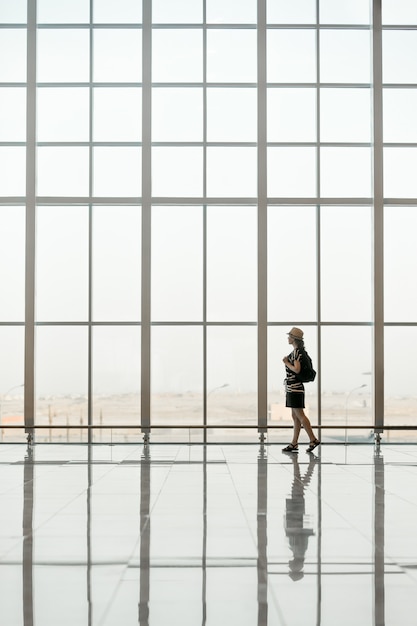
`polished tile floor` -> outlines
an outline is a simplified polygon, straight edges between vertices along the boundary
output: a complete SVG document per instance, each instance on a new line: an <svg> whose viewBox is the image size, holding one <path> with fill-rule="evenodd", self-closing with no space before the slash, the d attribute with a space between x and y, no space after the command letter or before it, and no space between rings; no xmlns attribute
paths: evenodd
<svg viewBox="0 0 417 626"><path fill-rule="evenodd" d="M278 445L124 445L36 445L29 451L25 445L0 445L0 622L2 626L197 626L202 625L219 626L408 626L417 624L417 445L395 445L322 445L313 457L301 449L298 455L284 455Z"/></svg>

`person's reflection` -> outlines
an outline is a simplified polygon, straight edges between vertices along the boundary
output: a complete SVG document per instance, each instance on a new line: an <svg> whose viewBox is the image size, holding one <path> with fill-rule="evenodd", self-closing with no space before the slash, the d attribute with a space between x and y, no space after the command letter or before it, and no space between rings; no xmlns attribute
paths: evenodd
<svg viewBox="0 0 417 626"><path fill-rule="evenodd" d="M304 492L312 477L315 465L319 462L319 458L311 454L308 456L309 462L306 470L302 477L298 459L298 455L293 453L287 455L292 459L294 473L291 493L291 497L286 499L286 512L284 520L286 534L288 538L290 547L293 553L293 557L289 562L289 576L293 581L297 581L303 578L304 574L303 568L307 549L309 536L314 535L314 530L309 525L309 521L305 514L305 501Z"/></svg>

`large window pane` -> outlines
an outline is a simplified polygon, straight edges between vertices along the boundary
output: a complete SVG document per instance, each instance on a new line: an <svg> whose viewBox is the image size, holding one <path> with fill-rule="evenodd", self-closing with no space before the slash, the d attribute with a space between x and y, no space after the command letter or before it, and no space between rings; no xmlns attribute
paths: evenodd
<svg viewBox="0 0 417 626"><path fill-rule="evenodd" d="M152 137L153 141L167 141L171 142L202 141L203 137L203 90L200 88L154 88L152 94Z"/></svg>
<svg viewBox="0 0 417 626"><path fill-rule="evenodd" d="M26 30L0 29L0 56L1 60L0 67L0 82L26 82Z"/></svg>
<svg viewBox="0 0 417 626"><path fill-rule="evenodd" d="M26 188L26 151L24 147L18 147L10 146L6 147L0 146L0 195L9 196L24 196Z"/></svg>
<svg viewBox="0 0 417 626"><path fill-rule="evenodd" d="M48 29L38 31L37 38L37 81L42 82L87 82L89 78L89 33L86 29Z"/></svg>
<svg viewBox="0 0 417 626"><path fill-rule="evenodd" d="M141 30L137 29L96 29L94 32L94 65L93 69L94 81L99 82L140 82L142 75L142 46L141 42L142 34Z"/></svg>
<svg viewBox="0 0 417 626"><path fill-rule="evenodd" d="M93 320L98 321L139 321L141 312L141 212L138 206L96 206L93 210L93 275L92 279L93 293Z"/></svg>
<svg viewBox="0 0 417 626"><path fill-rule="evenodd" d="M152 393L152 414L151 421L153 425L162 424L203 424L203 335L201 327L177 327L153 327L151 341L152 348L151 367Z"/></svg>
<svg viewBox="0 0 417 626"><path fill-rule="evenodd" d="M207 34L207 81L212 82L255 82L257 75L257 42L255 30L209 30Z"/></svg>
<svg viewBox="0 0 417 626"><path fill-rule="evenodd" d="M225 425L229 423L248 424L255 424L257 412L257 331L255 327L208 327L207 332L207 401L208 423L212 425Z"/></svg>
<svg viewBox="0 0 417 626"><path fill-rule="evenodd" d="M93 114L93 140L103 142L140 141L142 133L142 90L139 88L95 88L93 98L94 109Z"/></svg>
<svg viewBox="0 0 417 626"><path fill-rule="evenodd" d="M382 24L393 25L397 24L404 25L408 24L413 25L417 24L417 4L412 0L383 0L382 5Z"/></svg>
<svg viewBox="0 0 417 626"><path fill-rule="evenodd" d="M316 152L314 148L284 147L270 147L268 151L268 196L273 197L314 197L316 194Z"/></svg>
<svg viewBox="0 0 417 626"><path fill-rule="evenodd" d="M0 23L10 24L15 23L26 23L27 19L27 0L15 0L11 2L7 0L0 4Z"/></svg>
<svg viewBox="0 0 417 626"><path fill-rule="evenodd" d="M322 394L322 420L323 424L347 425L372 425L372 409L371 405L372 379L369 374L372 370L372 327L358 327L338 326L336 327L322 327L322 353L321 370ZM345 437L343 431L339 431L338 436Z"/></svg>
<svg viewBox="0 0 417 626"><path fill-rule="evenodd" d="M390 30L383 32L383 79L384 83L417 83L417 66L414 60L417 54L417 31L413 30Z"/></svg>
<svg viewBox="0 0 417 626"><path fill-rule="evenodd" d="M154 147L152 150L152 192L154 196L173 196L186 197L201 196L203 188L203 154L201 148L189 147L165 147L167 148Z"/></svg>
<svg viewBox="0 0 417 626"><path fill-rule="evenodd" d="M217 148L207 148L207 195L215 197L255 197L257 192L257 159L256 148L231 147Z"/></svg>
<svg viewBox="0 0 417 626"><path fill-rule="evenodd" d="M37 207L37 214L36 310L38 321L84 321L88 319L88 207L70 206L72 207Z"/></svg>
<svg viewBox="0 0 417 626"><path fill-rule="evenodd" d="M401 327L386 327L384 337L384 354L385 362L384 366L385 384L385 417L387 425L410 425L415 426L416 402L415 379L415 355L417 347L417 327ZM402 366L398 366L400 360Z"/></svg>
<svg viewBox="0 0 417 626"><path fill-rule="evenodd" d="M37 163L38 194L41 196L87 196L89 192L89 151L87 147L40 147L37 151L38 158Z"/></svg>
<svg viewBox="0 0 417 626"><path fill-rule="evenodd" d="M39 88L37 94L37 141L89 141L89 90L85 88Z"/></svg>
<svg viewBox="0 0 417 626"><path fill-rule="evenodd" d="M152 34L152 78L154 82L201 82L203 77L203 65L202 30L198 29L183 30L179 29L161 30L155 29Z"/></svg>
<svg viewBox="0 0 417 626"><path fill-rule="evenodd" d="M370 34L368 31L351 30L322 30L320 34L320 78L322 82L337 83L370 83L370 53L371 49Z"/></svg>
<svg viewBox="0 0 417 626"><path fill-rule="evenodd" d="M64 23L89 23L90 19L90 4L89 0L59 0L59 3L54 0L37 0L37 17L38 23L51 23L55 24Z"/></svg>
<svg viewBox="0 0 417 626"><path fill-rule="evenodd" d="M292 30L269 30L267 34L267 78L268 82L284 82L288 83L303 82L316 82L316 33L312 30Z"/></svg>
<svg viewBox="0 0 417 626"><path fill-rule="evenodd" d="M415 114L417 107L417 89L385 89L383 93L384 137L384 142L409 143L417 142L417 118Z"/></svg>
<svg viewBox="0 0 417 626"><path fill-rule="evenodd" d="M207 0L207 23L223 23L227 24L242 23L251 23L255 24L257 20L257 4L256 0L241 0L238 3L233 0Z"/></svg>
<svg viewBox="0 0 417 626"><path fill-rule="evenodd" d="M384 148L384 197L397 198L417 197L417 179L416 175L417 167L417 149L413 147L407 147L403 148Z"/></svg>
<svg viewBox="0 0 417 626"><path fill-rule="evenodd" d="M371 209L367 207L321 207L321 302L322 320L327 321L371 321L372 311L372 283L371 270L372 262Z"/></svg>
<svg viewBox="0 0 417 626"><path fill-rule="evenodd" d="M414 322L417 318L417 293L414 288L415 278L415 269L417 265L417 249L416 245L417 219L417 207L385 207L384 241L384 275L385 321L390 322Z"/></svg>
<svg viewBox="0 0 417 626"><path fill-rule="evenodd" d="M207 140L211 142L233 142L237 141L242 142L250 141L255 142L257 139L257 95L255 89L228 88L221 89L213 88L207 90Z"/></svg>
<svg viewBox="0 0 417 626"><path fill-rule="evenodd" d="M0 141L26 141L26 90L21 88L0 88Z"/></svg>
<svg viewBox="0 0 417 626"><path fill-rule="evenodd" d="M322 197L371 197L371 174L372 170L371 159L371 152L370 148L330 148L321 148L321 169L320 176Z"/></svg>
<svg viewBox="0 0 417 626"><path fill-rule="evenodd" d="M101 326L93 328L93 343L92 366L93 378L92 382L93 392L93 420L95 425L102 424L127 425L140 425L140 393L141 373L140 362L141 340L140 327L136 326L132 327ZM106 434L95 431L95 438L101 436L105 438ZM126 437L133 431L125 431Z"/></svg>
<svg viewBox="0 0 417 626"><path fill-rule="evenodd" d="M326 142L371 142L371 102L369 89L344 89L322 89L320 93L320 129L321 141Z"/></svg>
<svg viewBox="0 0 417 626"><path fill-rule="evenodd" d="M93 192L95 196L104 197L104 196L123 197L137 197L141 195L141 148L137 147L95 147L94 155Z"/></svg>
<svg viewBox="0 0 417 626"><path fill-rule="evenodd" d="M203 307L203 216L201 207L152 207L152 260L151 264L152 276L152 321L202 321Z"/></svg>
<svg viewBox="0 0 417 626"><path fill-rule="evenodd" d="M36 425L59 425L74 424L82 426L88 423L87 412L88 364L88 331L86 327L72 326L42 326L37 328L36 337L36 357L35 361L36 381Z"/></svg>
<svg viewBox="0 0 417 626"><path fill-rule="evenodd" d="M268 321L275 321L301 320L312 321L316 318L316 207L269 207L268 214ZM295 297L295 293L303 293L302 298ZM294 237L296 237L296 250L294 246Z"/></svg>
<svg viewBox="0 0 417 626"><path fill-rule="evenodd" d="M140 23L142 20L142 3L135 0L118 0L116 4L113 0L93 0L93 18L95 23Z"/></svg>
<svg viewBox="0 0 417 626"><path fill-rule="evenodd" d="M297 0L297 2L288 2L288 0L267 0L267 22L272 24L276 23L285 24L314 24L316 21L316 0Z"/></svg>
<svg viewBox="0 0 417 626"><path fill-rule="evenodd" d="M0 426L24 424L24 378L24 327L0 326L0 333ZM21 434L20 428L18 431L12 430L0 430L0 436L1 440L12 439L16 439L18 433Z"/></svg>
<svg viewBox="0 0 417 626"><path fill-rule="evenodd" d="M25 207L12 207L0 206L0 276L1 294L0 321L23 321L25 314L24 304L25 299Z"/></svg>
<svg viewBox="0 0 417 626"><path fill-rule="evenodd" d="M267 90L267 138L269 142L311 142L316 141L317 133L316 129L317 125L316 112L316 90L299 88L289 89L284 89L272 88Z"/></svg>
<svg viewBox="0 0 417 626"><path fill-rule="evenodd" d="M345 0L342 2L334 2L334 0L320 0L319 7L320 23L325 24L370 24L371 4L369 0Z"/></svg>
<svg viewBox="0 0 417 626"><path fill-rule="evenodd" d="M181 0L181 2L172 2L172 0L152 0L152 19L154 23L169 23L173 24L178 23L192 23L197 24L203 21L203 0Z"/></svg>
<svg viewBox="0 0 417 626"><path fill-rule="evenodd" d="M207 318L211 321L255 321L257 316L257 272L256 268L257 240L257 220L255 207L208 207L207 212Z"/></svg>

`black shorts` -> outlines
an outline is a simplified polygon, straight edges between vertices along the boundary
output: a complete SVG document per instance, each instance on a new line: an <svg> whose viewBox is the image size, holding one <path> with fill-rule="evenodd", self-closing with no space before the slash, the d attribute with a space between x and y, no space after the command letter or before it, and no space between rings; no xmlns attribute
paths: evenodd
<svg viewBox="0 0 417 626"><path fill-rule="evenodd" d="M287 392L286 395L286 407L291 408L300 408L304 409L305 407L305 393L303 392Z"/></svg>

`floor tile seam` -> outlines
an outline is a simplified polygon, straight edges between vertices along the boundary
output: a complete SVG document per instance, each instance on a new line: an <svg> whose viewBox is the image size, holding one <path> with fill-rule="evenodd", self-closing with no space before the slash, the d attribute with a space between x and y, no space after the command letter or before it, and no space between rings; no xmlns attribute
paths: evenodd
<svg viewBox="0 0 417 626"><path fill-rule="evenodd" d="M239 502L240 508L246 523L246 529L248 530L253 542L253 547L257 550L258 546L257 527L255 530L255 525L252 524L252 520L249 519L247 511L243 503L241 498L231 471L227 462L227 467L230 477L232 484L236 493L237 498ZM257 509L256 514L256 518L257 520L260 514L259 509ZM256 497L258 497L258 493L257 491ZM264 512L267 514L267 511Z"/></svg>
<svg viewBox="0 0 417 626"><path fill-rule="evenodd" d="M107 603L105 608L103 608L103 613L102 617L98 623L98 626L104 626L106 622L108 614L117 597L117 595L123 583L124 577L129 568L129 564L132 560L138 545L140 546L144 532L149 528L151 521L152 513L171 472L174 465L174 463L167 469L165 477L161 485L157 495L156 494L146 516L146 522L141 526L140 524L140 531L136 542L128 559L126 559L126 564L120 574L117 584L115 584L113 592ZM178 450L175 458L178 458L179 450Z"/></svg>
<svg viewBox="0 0 417 626"><path fill-rule="evenodd" d="M362 530L362 526L357 526L351 522L341 513L333 506L328 502L322 498L320 498L321 506L321 510L324 506L331 510L338 517L346 523L350 530L352 530L356 532L360 535L369 543L373 546L373 536L369 537ZM372 534L373 525L370 524L369 529ZM323 510L321 516L323 518Z"/></svg>

